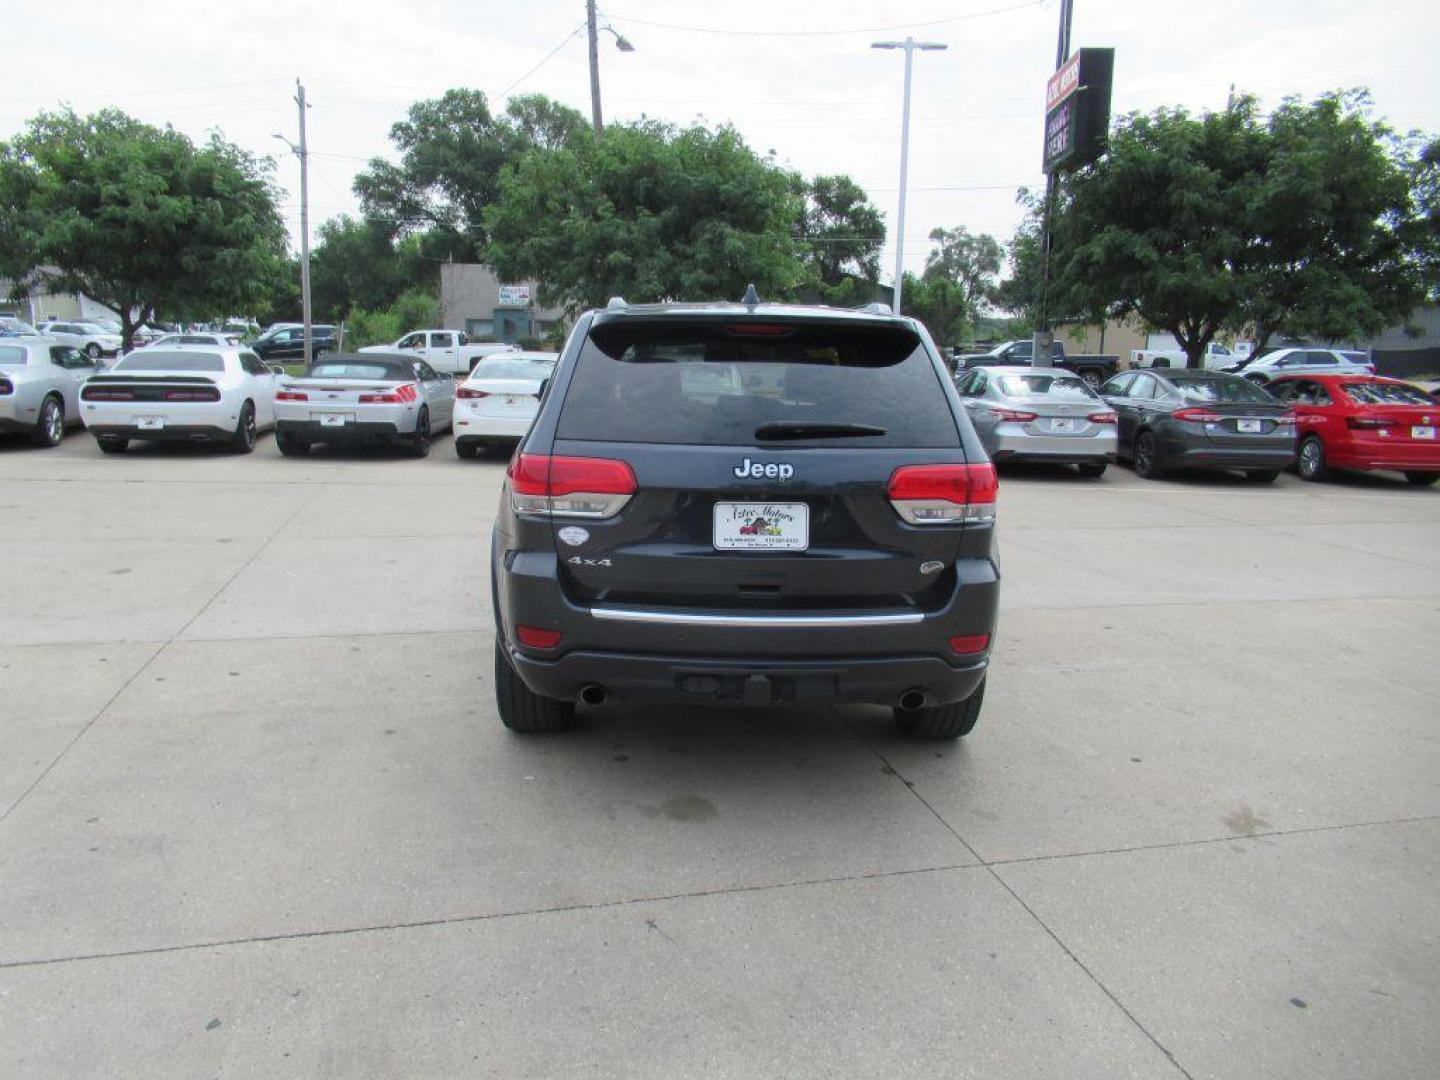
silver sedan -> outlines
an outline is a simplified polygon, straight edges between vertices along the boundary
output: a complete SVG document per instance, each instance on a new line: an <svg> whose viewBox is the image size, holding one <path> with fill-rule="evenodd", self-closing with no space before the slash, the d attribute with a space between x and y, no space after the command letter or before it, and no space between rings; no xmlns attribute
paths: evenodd
<svg viewBox="0 0 1440 1080"><path fill-rule="evenodd" d="M1095 477L1102 475L1108 463L1115 460L1117 445L1116 413L1079 376L1062 371L1013 366L978 368L962 373L956 382L963 404L990 457L996 462L1029 461L1076 465L1081 475Z"/></svg>
<svg viewBox="0 0 1440 1080"><path fill-rule="evenodd" d="M79 389L84 380L96 373L98 363L75 347L47 337L0 337L0 433L20 433L28 435L35 446L52 447L62 442L66 427L81 424Z"/></svg>
<svg viewBox="0 0 1440 1080"><path fill-rule="evenodd" d="M277 443L284 456L303 456L314 443L402 446L415 456L427 456L432 434L452 425L455 390L452 376L437 372L421 358L379 353L331 354L316 359L302 376L285 379L276 394Z"/></svg>

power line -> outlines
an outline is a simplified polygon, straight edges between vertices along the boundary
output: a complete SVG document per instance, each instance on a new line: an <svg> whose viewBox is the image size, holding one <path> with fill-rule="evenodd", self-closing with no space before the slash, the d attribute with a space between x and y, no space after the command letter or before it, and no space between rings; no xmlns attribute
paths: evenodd
<svg viewBox="0 0 1440 1080"><path fill-rule="evenodd" d="M537 63L497 95L494 100L499 101L507 98L511 91L517 87L543 66L559 52L568 42L574 38L588 25L582 22L573 29L548 53Z"/></svg>
<svg viewBox="0 0 1440 1080"><path fill-rule="evenodd" d="M868 34L929 27L991 16L1029 8L1040 7L1049 0L1026 0L1024 2L987 10L960 14L932 20L899 24L841 29L801 30L782 31L689 26L659 22L605 12L607 18L660 29L729 36L772 37L812 37Z"/></svg>

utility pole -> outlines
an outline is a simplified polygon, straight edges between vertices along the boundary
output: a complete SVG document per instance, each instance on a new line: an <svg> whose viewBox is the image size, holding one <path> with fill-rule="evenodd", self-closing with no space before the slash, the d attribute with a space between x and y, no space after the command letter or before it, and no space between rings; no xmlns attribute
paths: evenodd
<svg viewBox="0 0 1440 1080"><path fill-rule="evenodd" d="M596 0L586 0L587 15L588 49L590 82L592 105L592 118L594 130L597 135L603 132L598 61L598 33Z"/></svg>
<svg viewBox="0 0 1440 1080"><path fill-rule="evenodd" d="M301 183L301 275L304 361L307 368L313 359L312 348L312 317L310 271L310 253L308 219L308 151L306 117L307 106L305 88L297 76L296 82L297 88L296 100L299 112L299 145L298 154L300 161Z"/></svg>
<svg viewBox="0 0 1440 1080"><path fill-rule="evenodd" d="M1032 366L1053 367L1052 348L1054 336L1048 322L1047 297L1051 252L1053 241L1051 230L1055 195L1054 171L1048 173L1042 215L1042 271L1037 309L1037 322L1032 345ZM1061 0L1059 14L1059 27L1055 65L1056 72L1065 64L1070 52L1071 26L1073 11L1073 0Z"/></svg>
<svg viewBox="0 0 1440 1080"><path fill-rule="evenodd" d="M903 284L903 270L908 164L908 153L913 54L916 50L927 51L942 51L948 48L947 44L936 42L916 42L913 37L908 37L902 42L873 42L871 47L877 49L904 49L905 56L898 212L896 226L896 265L893 290L892 311L898 317L901 313Z"/></svg>

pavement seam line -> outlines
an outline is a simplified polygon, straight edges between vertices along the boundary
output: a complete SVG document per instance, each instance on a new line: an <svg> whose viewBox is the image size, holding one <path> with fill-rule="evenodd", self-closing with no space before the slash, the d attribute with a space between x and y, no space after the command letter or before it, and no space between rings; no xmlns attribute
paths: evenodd
<svg viewBox="0 0 1440 1080"><path fill-rule="evenodd" d="M640 905L858 882L883 880L913 875L982 870L979 862L914 868L795 881L733 886L676 893L546 907L314 930L301 930L180 944L25 960L0 961L0 970L57 965L88 961L159 955L225 947L451 926L547 915L607 910Z"/></svg>
<svg viewBox="0 0 1440 1080"><path fill-rule="evenodd" d="M151 654L81 727L50 762L0 816L1 827L11 816L51 773L115 702L194 622L204 614L221 594L246 570L250 567L284 529L302 512L307 508L328 484L328 480L315 485L315 492L300 504L251 555L220 585L199 610L156 648Z"/></svg>
<svg viewBox="0 0 1440 1080"><path fill-rule="evenodd" d="M852 727L858 738L935 818L948 831L978 860L980 865L1054 942L1062 951L1132 1024L1171 1064L1187 1080L1195 1080L1192 1074L1178 1061L1173 1053L1159 1040L1077 954L999 874L993 865L982 856L936 809L919 791L915 784L906 780L900 772L859 730Z"/></svg>

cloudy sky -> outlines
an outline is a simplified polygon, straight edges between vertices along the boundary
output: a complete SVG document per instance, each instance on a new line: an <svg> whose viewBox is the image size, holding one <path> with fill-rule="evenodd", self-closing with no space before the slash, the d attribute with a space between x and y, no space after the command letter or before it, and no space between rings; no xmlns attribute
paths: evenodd
<svg viewBox="0 0 1440 1080"><path fill-rule="evenodd" d="M948 43L948 52L916 55L905 267L922 268L932 227L960 225L1008 239L1017 221L1015 187L1038 184L1044 83L1053 66L1059 0L726 0L602 0L603 17L636 48L621 54L608 33L601 42L601 77L607 121L649 117L734 124L754 148L807 173L848 173L865 186L892 224L884 266L893 266L903 54L869 49L873 40L913 36ZM582 0L353 0L313 3L308 0L137 0L124 6L81 0L59 4L11 0L0 112L0 138L16 131L36 112L66 103L83 112L110 105L201 138L212 127L253 152L276 155L292 236L299 239L298 165L272 133L296 136L295 78L304 79L310 99L311 224L355 207L350 180L371 156L389 153L387 130L411 102L459 85L484 90L494 105L511 93L544 93L589 113ZM1116 48L1115 112L1179 105L1195 110L1223 107L1232 84L1272 105L1285 95L1369 86L1377 113L1397 128L1440 132L1440 4L1427 0L1075 0L1072 45Z"/></svg>

